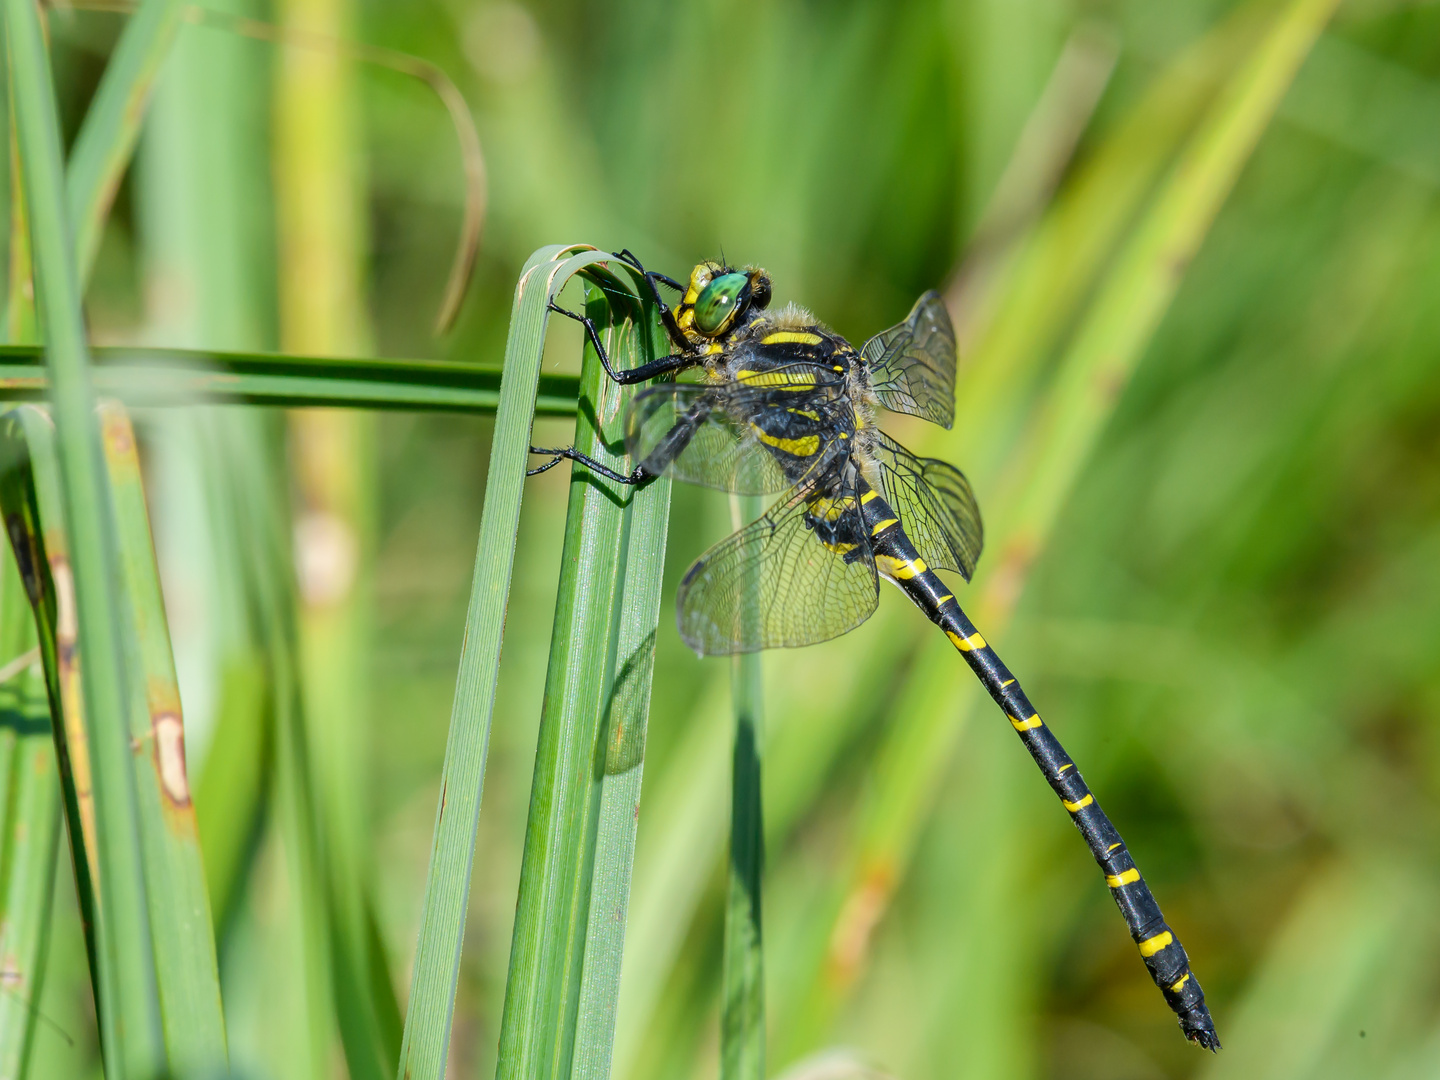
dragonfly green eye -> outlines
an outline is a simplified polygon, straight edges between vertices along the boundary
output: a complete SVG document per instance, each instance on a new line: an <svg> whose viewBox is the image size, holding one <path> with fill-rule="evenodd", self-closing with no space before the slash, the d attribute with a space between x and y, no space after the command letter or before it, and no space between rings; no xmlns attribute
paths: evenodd
<svg viewBox="0 0 1440 1080"><path fill-rule="evenodd" d="M733 317L741 297L748 285L748 276L742 273L727 273L713 279L704 289L696 301L694 325L699 332L706 335L717 335L726 327Z"/></svg>

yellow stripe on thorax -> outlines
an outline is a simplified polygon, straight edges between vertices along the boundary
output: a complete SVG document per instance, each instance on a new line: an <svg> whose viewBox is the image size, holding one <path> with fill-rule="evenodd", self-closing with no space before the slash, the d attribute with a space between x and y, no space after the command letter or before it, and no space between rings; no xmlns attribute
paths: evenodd
<svg viewBox="0 0 1440 1080"><path fill-rule="evenodd" d="M751 370L740 370L735 373L737 379L753 386L771 387L782 390L799 391L808 391L814 388L817 376L811 371L776 371L762 372Z"/></svg>
<svg viewBox="0 0 1440 1080"><path fill-rule="evenodd" d="M768 335L761 340L761 344L769 345L791 343L814 345L820 344L823 339L820 335L808 332L780 331Z"/></svg>
<svg viewBox="0 0 1440 1080"><path fill-rule="evenodd" d="M795 439L789 439L772 436L761 429L758 425L752 424L758 439L765 444L797 457L806 457L813 456L818 450L820 443L819 435L814 434Z"/></svg>

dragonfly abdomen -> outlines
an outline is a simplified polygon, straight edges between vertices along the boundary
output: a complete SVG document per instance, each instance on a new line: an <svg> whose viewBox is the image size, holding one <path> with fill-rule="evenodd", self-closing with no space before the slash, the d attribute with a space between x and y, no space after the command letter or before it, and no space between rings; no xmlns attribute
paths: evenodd
<svg viewBox="0 0 1440 1080"><path fill-rule="evenodd" d="M944 582L925 564L894 510L873 488L861 494L862 512L879 572L894 583L943 630L1005 714L1088 845L1152 977L1177 1017L1185 1036L1214 1051L1220 1046L1199 982L1190 971L1187 954L1172 928L1166 922L1154 897L1119 834L1094 797L1074 763L1028 699L1020 684L964 613Z"/></svg>

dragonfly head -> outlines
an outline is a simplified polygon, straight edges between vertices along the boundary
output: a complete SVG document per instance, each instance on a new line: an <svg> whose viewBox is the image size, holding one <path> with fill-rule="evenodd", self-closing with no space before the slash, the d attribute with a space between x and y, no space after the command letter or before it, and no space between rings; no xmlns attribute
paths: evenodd
<svg viewBox="0 0 1440 1080"><path fill-rule="evenodd" d="M739 324L748 310L765 308L769 304L772 293L770 278L764 270L757 267L736 270L718 263L707 261L696 266L692 273L688 289L677 314L681 328L699 340L713 340L725 336Z"/></svg>

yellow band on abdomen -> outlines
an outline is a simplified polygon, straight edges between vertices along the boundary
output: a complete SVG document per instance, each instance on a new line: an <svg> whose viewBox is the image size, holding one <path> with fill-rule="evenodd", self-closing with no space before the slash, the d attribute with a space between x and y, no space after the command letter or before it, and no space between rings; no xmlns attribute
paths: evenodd
<svg viewBox="0 0 1440 1080"><path fill-rule="evenodd" d="M1169 946L1173 941L1173 935L1168 931L1164 931L1159 934L1138 943L1138 948L1141 955L1147 958L1152 956Z"/></svg>
<svg viewBox="0 0 1440 1080"><path fill-rule="evenodd" d="M963 637L951 631L946 631L947 635L957 649L963 652L967 652L986 648L986 642L978 632L967 637ZM945 597L946 601L954 597Z"/></svg>

